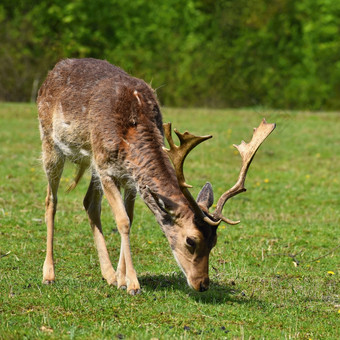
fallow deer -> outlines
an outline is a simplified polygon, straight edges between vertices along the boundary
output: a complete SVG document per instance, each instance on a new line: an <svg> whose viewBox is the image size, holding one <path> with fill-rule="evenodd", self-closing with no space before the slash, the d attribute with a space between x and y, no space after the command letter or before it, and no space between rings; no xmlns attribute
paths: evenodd
<svg viewBox="0 0 340 340"><path fill-rule="evenodd" d="M54 219L57 207L57 192L66 158L78 165L78 171L71 189L75 187L87 168L91 169L92 178L83 202L92 230L99 257L101 273L108 283L126 289L132 295L140 293L140 287L131 257L129 235L133 217L134 202L137 191L155 216L170 244L174 256L185 275L189 286L198 291L206 291L209 285L208 266L209 255L217 240L216 231L219 224L223 221L230 224L237 224L222 215L222 209L228 199L245 190L244 184L248 168L257 150L266 137L274 130L276 124L268 124L264 119L255 131L249 145L243 142L236 147L241 155L243 163L237 183L218 199L216 211L210 214L209 209L213 203L212 186L208 182L200 192L196 201L189 192L183 173L183 162L188 153L197 145L212 136L197 137L187 132L182 134L175 130L180 140L180 147L175 145L171 136L171 124L165 124L163 129L161 112L154 92L151 87L142 80L132 77L121 69L104 61L93 59L67 59L59 62L49 74L40 89L37 101L39 114L39 124L42 143L42 155L43 165L48 181L46 201L47 246L43 272L43 282L47 284L54 282L55 276L53 249ZM102 230L101 219L101 201L104 193L113 212L121 239L120 255L116 272L110 261ZM164 149L163 139L164 133L171 149ZM120 190L124 188L124 199Z"/></svg>

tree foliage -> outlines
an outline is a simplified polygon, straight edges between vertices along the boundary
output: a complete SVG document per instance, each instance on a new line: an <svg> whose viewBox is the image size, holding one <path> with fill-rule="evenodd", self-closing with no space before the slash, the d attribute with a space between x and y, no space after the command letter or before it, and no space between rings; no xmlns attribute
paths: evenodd
<svg viewBox="0 0 340 340"><path fill-rule="evenodd" d="M69 57L93 57L107 60L144 79L157 89L162 104L182 106L231 106L235 107L261 105L280 108L334 109L340 108L340 2L331 0L253 0L170 0L166 1L126 0L37 0L33 2L2 0L0 7L0 100L26 101L34 98L38 86L44 79L48 71L59 59Z"/></svg>

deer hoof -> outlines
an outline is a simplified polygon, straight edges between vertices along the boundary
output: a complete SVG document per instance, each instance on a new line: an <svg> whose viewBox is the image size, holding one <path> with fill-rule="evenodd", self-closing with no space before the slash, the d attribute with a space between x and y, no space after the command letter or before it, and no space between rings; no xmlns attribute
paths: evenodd
<svg viewBox="0 0 340 340"><path fill-rule="evenodd" d="M129 294L133 296L137 295L141 293L141 290L139 289L131 289L129 292Z"/></svg>
<svg viewBox="0 0 340 340"><path fill-rule="evenodd" d="M55 283L55 281L53 280L43 280L42 283L46 285L50 285Z"/></svg>

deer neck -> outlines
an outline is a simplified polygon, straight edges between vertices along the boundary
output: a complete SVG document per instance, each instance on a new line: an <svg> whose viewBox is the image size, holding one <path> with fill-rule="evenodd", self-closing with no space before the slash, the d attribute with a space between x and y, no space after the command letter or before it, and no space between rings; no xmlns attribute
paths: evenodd
<svg viewBox="0 0 340 340"><path fill-rule="evenodd" d="M132 176L134 182L142 198L153 213L164 232L167 225L171 224L169 214L165 213L166 208L162 210L156 200L157 197L164 201L165 205L171 205L171 214L179 218L190 218L193 212L189 206L187 201L180 189L175 172L166 153L163 150L163 137L159 131L153 135L151 139L147 134L139 133L139 138L129 142L124 140L126 153L125 164Z"/></svg>
<svg viewBox="0 0 340 340"><path fill-rule="evenodd" d="M160 173L157 171L163 167L161 167L162 159L153 159L151 167L153 167L154 172L153 176L144 176L145 169L138 169L135 173L142 172L136 176L134 176L137 180L136 182L137 188L142 198L149 208L152 211L163 230L169 225L172 225L171 216L177 219L188 218L194 213L189 206L187 201L180 189L173 169L167 159L165 159L170 171Z"/></svg>

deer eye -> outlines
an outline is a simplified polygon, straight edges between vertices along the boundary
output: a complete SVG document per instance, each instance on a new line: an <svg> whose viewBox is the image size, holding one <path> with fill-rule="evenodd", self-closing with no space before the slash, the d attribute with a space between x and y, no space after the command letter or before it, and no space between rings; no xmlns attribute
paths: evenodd
<svg viewBox="0 0 340 340"><path fill-rule="evenodd" d="M196 246L196 244L195 240L191 239L193 238L187 237L186 240L186 242L190 247L195 248Z"/></svg>

